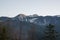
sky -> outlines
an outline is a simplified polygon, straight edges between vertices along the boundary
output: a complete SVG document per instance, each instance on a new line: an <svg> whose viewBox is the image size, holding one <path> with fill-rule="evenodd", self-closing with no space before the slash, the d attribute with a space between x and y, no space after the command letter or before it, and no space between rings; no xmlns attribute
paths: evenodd
<svg viewBox="0 0 60 40"><path fill-rule="evenodd" d="M35 14L43 16L50 15L60 15L60 0L0 0L0 16L4 16L13 17L19 14L31 15Z"/></svg>

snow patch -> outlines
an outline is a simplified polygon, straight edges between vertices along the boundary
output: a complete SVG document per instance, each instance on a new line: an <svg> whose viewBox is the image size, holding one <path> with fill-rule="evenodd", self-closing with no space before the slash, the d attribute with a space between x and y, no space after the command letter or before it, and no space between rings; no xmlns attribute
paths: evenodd
<svg viewBox="0 0 60 40"><path fill-rule="evenodd" d="M29 20L31 23L35 21L37 18L34 18Z"/></svg>

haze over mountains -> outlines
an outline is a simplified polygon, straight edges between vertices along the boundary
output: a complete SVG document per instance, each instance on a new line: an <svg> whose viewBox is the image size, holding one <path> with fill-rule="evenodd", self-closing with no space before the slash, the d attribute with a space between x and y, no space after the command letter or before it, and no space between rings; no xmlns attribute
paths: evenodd
<svg viewBox="0 0 60 40"><path fill-rule="evenodd" d="M39 16L35 14L33 15L27 16L23 14L20 14L12 18L6 17L0 17L0 22L2 25L6 25L14 31L11 31L10 29L11 34L12 32L11 36L13 37L17 36L19 39L20 31L21 27L22 29L23 33L22 31L22 36L24 39L27 39L28 34L27 36L27 34L30 29L34 26L36 30L37 34L38 36L39 34L38 33L41 32L40 35L44 33L43 32L45 28L45 26L50 25L48 24L52 24L57 27L56 28L56 29L59 33L60 31L60 16ZM13 35L12 36L12 34L13 34ZM15 36L15 34L16 34L16 35ZM25 37L26 37L27 38L25 38Z"/></svg>

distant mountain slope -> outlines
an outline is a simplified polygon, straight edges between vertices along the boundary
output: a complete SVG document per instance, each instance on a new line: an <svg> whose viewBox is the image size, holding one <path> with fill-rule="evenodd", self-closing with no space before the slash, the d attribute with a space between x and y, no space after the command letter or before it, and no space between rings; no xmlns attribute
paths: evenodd
<svg viewBox="0 0 60 40"><path fill-rule="evenodd" d="M12 29L8 32L12 34L9 36L15 37L16 35L19 39L20 31L21 29L23 32L22 36L23 34L25 37L29 36L27 34L29 33L26 33L30 30L31 30L32 27L35 27L37 34L36 32L37 36L39 32L39 35L43 34L43 32L45 28L45 26L47 26L49 24L54 24L55 27L56 25L56 29L59 33L60 31L60 17L56 16L43 16L45 17L41 16L31 16L33 17L29 16L26 16L22 14L21 14L17 15L17 16L12 18L6 17L0 17L0 24L5 25L8 27L8 31L10 29ZM40 34L40 32L41 32L41 33ZM25 36L25 35L26 35L27 36Z"/></svg>
<svg viewBox="0 0 60 40"><path fill-rule="evenodd" d="M54 25L59 27L60 25L60 17L56 16L39 16L35 14L36 15L29 16L25 16L24 14L20 14L12 18L6 17L0 17L0 22L9 21L7 20L13 21L14 24L15 23L16 26L17 24L17 27L20 21L25 22L29 22L37 25L44 26L50 24L54 24ZM13 24L12 23L12 22L10 23L13 25L15 25Z"/></svg>

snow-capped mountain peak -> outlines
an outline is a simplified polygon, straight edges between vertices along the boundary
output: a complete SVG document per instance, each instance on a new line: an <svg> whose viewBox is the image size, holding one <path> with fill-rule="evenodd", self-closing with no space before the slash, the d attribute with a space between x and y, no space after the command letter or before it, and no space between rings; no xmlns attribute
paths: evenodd
<svg viewBox="0 0 60 40"><path fill-rule="evenodd" d="M18 15L14 18L18 18L21 22L22 21L27 17L23 14L20 14Z"/></svg>
<svg viewBox="0 0 60 40"><path fill-rule="evenodd" d="M21 17L22 18L26 16L24 14L20 14L18 15L17 16L17 17Z"/></svg>

